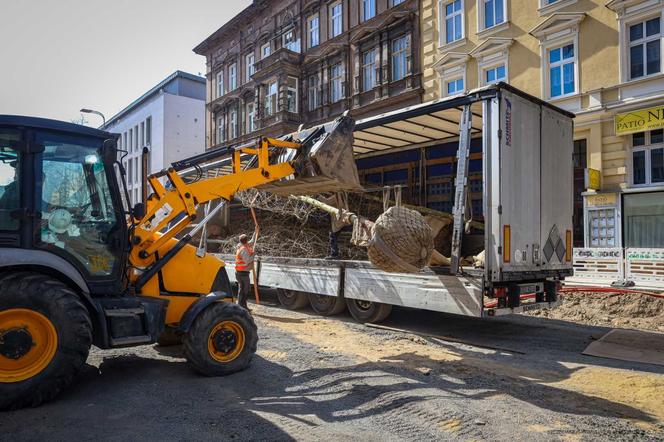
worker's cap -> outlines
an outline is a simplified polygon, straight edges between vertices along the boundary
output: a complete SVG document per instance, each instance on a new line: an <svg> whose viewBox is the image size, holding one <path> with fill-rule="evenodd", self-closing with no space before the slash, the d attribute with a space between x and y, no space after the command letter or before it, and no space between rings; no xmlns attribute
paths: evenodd
<svg viewBox="0 0 664 442"><path fill-rule="evenodd" d="M248 240L248 238L246 234L241 234L239 238L239 241L242 243L246 243Z"/></svg>

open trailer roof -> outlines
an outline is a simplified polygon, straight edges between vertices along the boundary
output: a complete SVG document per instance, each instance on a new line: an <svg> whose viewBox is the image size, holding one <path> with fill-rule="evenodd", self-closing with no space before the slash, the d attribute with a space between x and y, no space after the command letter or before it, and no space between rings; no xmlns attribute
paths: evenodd
<svg viewBox="0 0 664 442"><path fill-rule="evenodd" d="M472 135L480 135L482 130L482 101L498 96L503 88L573 118L574 115L519 90L503 82L470 91L466 93L411 106L357 121L354 133L354 153L359 156L382 154L399 149L408 149L438 144L458 138L460 122L463 106L471 105L472 115Z"/></svg>

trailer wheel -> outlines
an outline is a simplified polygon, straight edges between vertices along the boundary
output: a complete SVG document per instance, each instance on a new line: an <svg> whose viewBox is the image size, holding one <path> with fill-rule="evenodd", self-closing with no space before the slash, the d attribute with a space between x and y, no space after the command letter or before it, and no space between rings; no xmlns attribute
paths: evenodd
<svg viewBox="0 0 664 442"><path fill-rule="evenodd" d="M85 362L92 342L92 326L88 312L76 293L61 282L48 276L30 272L19 272L0 280L0 411L38 405L52 399L70 384Z"/></svg>
<svg viewBox="0 0 664 442"><path fill-rule="evenodd" d="M224 302L216 302L206 308L197 316L188 332L183 337L183 349L188 363L198 372L207 376L214 376L225 375L243 370L248 367L252 358L256 351L258 338L256 325L248 311L236 304Z"/></svg>
<svg viewBox="0 0 664 442"><path fill-rule="evenodd" d="M313 310L318 314L324 316L330 316L338 314L344 311L346 307L346 304L343 298L338 296L331 296L315 294L308 294L308 299Z"/></svg>
<svg viewBox="0 0 664 442"><path fill-rule="evenodd" d="M299 291L284 289L277 289L277 296L279 301L281 305L290 310L295 310L303 308L309 304L309 300L307 294Z"/></svg>
<svg viewBox="0 0 664 442"><path fill-rule="evenodd" d="M346 299L346 303L349 311L355 320L361 323L378 323L386 319L392 311L392 305L379 303L368 301L352 299Z"/></svg>

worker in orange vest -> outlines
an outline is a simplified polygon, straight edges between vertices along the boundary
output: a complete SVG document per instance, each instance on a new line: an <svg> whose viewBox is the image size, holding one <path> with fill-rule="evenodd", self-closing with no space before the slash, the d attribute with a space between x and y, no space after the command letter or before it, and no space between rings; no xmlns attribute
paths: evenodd
<svg viewBox="0 0 664 442"><path fill-rule="evenodd" d="M248 310L247 302L250 292L250 273L254 268L254 252L252 246L254 239L249 240L246 234L242 234L239 238L240 241L236 250L235 261L235 266L236 278L238 285L238 304L242 307Z"/></svg>

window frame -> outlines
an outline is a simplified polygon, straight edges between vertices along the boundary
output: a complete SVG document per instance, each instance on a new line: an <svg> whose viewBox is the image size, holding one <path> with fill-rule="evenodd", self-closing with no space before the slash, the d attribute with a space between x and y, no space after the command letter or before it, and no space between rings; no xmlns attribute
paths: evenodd
<svg viewBox="0 0 664 442"><path fill-rule="evenodd" d="M499 62L485 65L480 67L481 75L481 84L483 85L496 84L502 81L504 82L508 82L508 68L506 63L501 61ZM489 71L496 70L501 67L505 68L504 69L504 76L502 80L495 80L490 83L486 77Z"/></svg>
<svg viewBox="0 0 664 442"><path fill-rule="evenodd" d="M226 135L225 124L226 122L225 113L222 112L216 116L216 144L220 144L226 141Z"/></svg>
<svg viewBox="0 0 664 442"><path fill-rule="evenodd" d="M253 51L248 53L245 56L245 82L249 82L251 81L251 77L255 72L255 55ZM250 64L249 59L251 59L251 63Z"/></svg>
<svg viewBox="0 0 664 442"><path fill-rule="evenodd" d="M300 40L297 35L296 29L293 27L286 30L282 33L282 47L289 50L294 52L301 53L301 44ZM288 35L292 35L292 40L288 40Z"/></svg>
<svg viewBox="0 0 664 442"><path fill-rule="evenodd" d="M361 92L368 92L376 88L378 84L377 65L377 49L378 48L374 47L361 53L360 68L361 75L360 76L361 82L361 86L360 88ZM367 86L367 72L371 73L369 76L372 80L370 89ZM370 63L366 63L366 56L370 54L372 55L372 59Z"/></svg>
<svg viewBox="0 0 664 442"><path fill-rule="evenodd" d="M225 93L225 87L224 83L225 77L224 73L224 69L222 66L222 68L218 73L217 71L216 80L216 98L222 97Z"/></svg>
<svg viewBox="0 0 664 442"><path fill-rule="evenodd" d="M278 81L276 80L269 81L266 85L265 101L264 106L266 116L274 116L277 112L278 105L279 85ZM272 85L275 85L275 92L271 94ZM274 97L274 103L272 102L271 97Z"/></svg>
<svg viewBox="0 0 664 442"><path fill-rule="evenodd" d="M287 108L286 110L291 113L299 113L299 78L294 76L289 75L286 80L287 98L286 100ZM291 103L290 94L292 92L294 92L294 101L293 99L294 106L294 110L291 110L290 103ZM291 79L295 80L295 88L291 87L290 82Z"/></svg>
<svg viewBox="0 0 664 442"><path fill-rule="evenodd" d="M389 56L390 64L390 81L393 82L400 81L408 77L412 74L411 57L412 43L410 34L403 34L390 40L390 58ZM402 77L396 79L395 70L397 64L395 61L395 43L401 40L405 40L405 45L403 49L399 50L398 54L403 56L404 71Z"/></svg>
<svg viewBox="0 0 664 442"><path fill-rule="evenodd" d="M663 74L662 68L663 68L662 58L664 37L664 33L662 29L664 14L660 11L646 16L640 16L625 22L625 46L626 70L625 74L628 81L639 80ZM648 75L647 71L647 51L646 47L648 43L659 40L660 44L659 71ZM643 59L643 75L636 77L632 77L631 70L631 48L638 45L642 47ZM645 36L646 28L645 23L655 18L659 18L659 33L653 36ZM638 44L630 40L630 28L640 23L643 27L644 34L642 38L637 40Z"/></svg>
<svg viewBox="0 0 664 442"><path fill-rule="evenodd" d="M344 33L343 14L343 2L340 0L329 5L329 32L330 38L334 38ZM339 19L339 32L335 34L335 19ZM338 15L335 15L334 11L336 7L339 7L339 11Z"/></svg>
<svg viewBox="0 0 664 442"><path fill-rule="evenodd" d="M459 15L461 16L460 22L461 24L461 35L459 38L449 42L447 40L447 20L446 7L447 5L455 2L457 0L438 0L439 26L439 39L438 43L439 47L443 47L447 48L464 44L466 40L466 23L465 4L465 0L459 0L461 5L459 11L452 14L452 17Z"/></svg>
<svg viewBox="0 0 664 442"><path fill-rule="evenodd" d="M344 81L344 71L342 62L339 62L329 67L329 74L330 82L329 80L330 88L330 103L336 103L342 101L345 97L344 89L343 85ZM339 71L338 75L334 76L333 73L334 69L338 67ZM335 84L338 84L338 96L334 93L335 89Z"/></svg>
<svg viewBox="0 0 664 442"><path fill-rule="evenodd" d="M237 77L237 62L232 62L228 67L228 76L229 78L228 91L231 92L238 88Z"/></svg>
<svg viewBox="0 0 664 442"><path fill-rule="evenodd" d="M309 75L307 79L308 83L307 90L307 107L309 111L313 111L321 107L320 92L321 92L320 85L320 76L317 72L316 74ZM315 79L315 82L312 82L312 79Z"/></svg>
<svg viewBox="0 0 664 442"><path fill-rule="evenodd" d="M636 188L660 187L664 185L664 180L659 182L652 182L652 151L662 149L664 155L664 133L662 142L653 144L651 140L653 130L643 132L645 136L644 144L640 146L634 146L633 139L633 134L630 135L629 144L630 148L629 161L629 183L631 187ZM634 152L644 152L645 172L645 183L636 184L634 181Z"/></svg>
<svg viewBox="0 0 664 442"><path fill-rule="evenodd" d="M446 77L443 81L443 86L444 96L448 97L457 95L465 93L466 89L466 83L465 74L460 76L454 76ZM457 90L456 89L454 93L450 93L448 89L448 85L454 82L455 83L461 80L463 88L461 90Z"/></svg>
<svg viewBox="0 0 664 442"><path fill-rule="evenodd" d="M320 45L320 15L317 11L317 13L310 15L307 19L307 39L308 37L307 45L308 49L316 47ZM315 19L316 25L315 27L311 26ZM315 33L313 32L315 29Z"/></svg>
<svg viewBox="0 0 664 442"><path fill-rule="evenodd" d="M545 78L544 86L546 91L545 97L552 100L562 99L574 96L579 93L579 71L578 48L578 37L573 39L569 39L552 42L543 48L544 54L543 62L545 67L543 74ZM560 61L556 62L554 67L560 67L562 73L563 65L570 63L570 61L563 61L562 54L562 49L570 44L573 46L574 54L571 62L574 64L574 91L567 93L564 92L564 80L561 84L561 95L551 96L551 76L550 78L551 63L549 59L549 55L552 50L561 49L561 57Z"/></svg>
<svg viewBox="0 0 664 442"><path fill-rule="evenodd" d="M261 45L260 53L261 57L261 60L265 59L270 56L272 52L271 47L271 42L269 41ZM265 53L266 48L267 49L267 53Z"/></svg>
<svg viewBox="0 0 664 442"><path fill-rule="evenodd" d="M256 130L255 125L255 105L253 101L249 101L245 103L245 126L246 134L250 134Z"/></svg>
<svg viewBox="0 0 664 442"><path fill-rule="evenodd" d="M370 20L375 17L377 13L376 4L376 0L361 0L361 7L362 21L366 21ZM367 16L367 7L371 8L370 9L369 12L371 13L370 16Z"/></svg>
<svg viewBox="0 0 664 442"><path fill-rule="evenodd" d="M497 29L503 25L509 22L509 7L507 0L478 0L477 4L478 24L478 33L482 33L484 31L489 31ZM490 26L486 26L485 4L490 1L495 3L501 1L503 8L503 20L500 22L496 22L494 17L494 24ZM495 17L495 5L494 7L494 15Z"/></svg>

